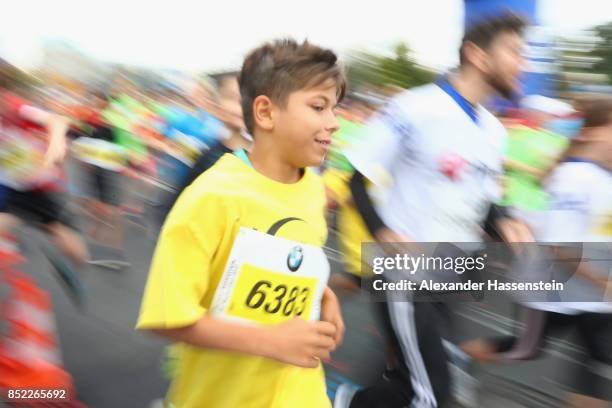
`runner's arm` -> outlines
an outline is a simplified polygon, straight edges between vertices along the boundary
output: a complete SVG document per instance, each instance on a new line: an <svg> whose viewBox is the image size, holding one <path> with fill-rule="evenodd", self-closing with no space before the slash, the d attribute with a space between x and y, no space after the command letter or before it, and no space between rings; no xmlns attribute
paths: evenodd
<svg viewBox="0 0 612 408"><path fill-rule="evenodd" d="M510 215L506 207L493 204L489 207L489 211L484 223L484 231L490 235L493 239L503 241L507 243L515 243L534 242L534 238L532 233L528 226L522 221L515 218Z"/></svg>
<svg viewBox="0 0 612 408"><path fill-rule="evenodd" d="M368 230L373 237L382 229L387 228L383 221L374 207L372 200L367 191L365 183L365 177L358 171L356 170L349 183L352 199Z"/></svg>
<svg viewBox="0 0 612 408"><path fill-rule="evenodd" d="M45 165L51 165L60 163L64 159L66 152L66 136L69 125L69 120L61 116L47 112L29 105L24 105L19 112L23 118L42 125L47 129L48 137L48 147L45 156Z"/></svg>
<svg viewBox="0 0 612 408"><path fill-rule="evenodd" d="M349 184L353 200L367 227L372 236L379 242L388 243L409 242L408 238L401 235L386 226L374 208L372 200L367 191L365 183L366 179L378 187L389 188L392 181L393 168L402 156L411 154L410 148L414 143L413 127L410 121L411 114L414 102L408 91L394 98L366 124L363 136L346 150L345 155L355 169L355 173L351 179Z"/></svg>
<svg viewBox="0 0 612 408"><path fill-rule="evenodd" d="M504 166L507 171L519 171L527 173L537 178L539 178L546 174L546 169L542 169L525 164L515 160L505 159Z"/></svg>
<svg viewBox="0 0 612 408"><path fill-rule="evenodd" d="M506 207L495 204L491 204L488 211L486 219L485 219L483 228L486 233L495 240L503 241L503 239L500 232L497 224L501 219L506 218L510 216Z"/></svg>

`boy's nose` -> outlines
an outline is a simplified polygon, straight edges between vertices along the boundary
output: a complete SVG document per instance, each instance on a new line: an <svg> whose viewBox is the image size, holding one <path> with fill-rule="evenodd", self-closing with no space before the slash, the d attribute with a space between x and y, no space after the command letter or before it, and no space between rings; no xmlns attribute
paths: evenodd
<svg viewBox="0 0 612 408"><path fill-rule="evenodd" d="M327 127L326 127L331 133L335 132L340 129L340 124L335 114L331 112L330 117L331 115L330 120Z"/></svg>

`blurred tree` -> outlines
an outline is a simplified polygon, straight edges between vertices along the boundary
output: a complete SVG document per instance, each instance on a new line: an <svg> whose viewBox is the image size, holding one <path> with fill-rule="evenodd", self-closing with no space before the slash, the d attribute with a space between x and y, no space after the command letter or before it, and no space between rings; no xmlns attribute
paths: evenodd
<svg viewBox="0 0 612 408"><path fill-rule="evenodd" d="M40 85L40 80L12 65L4 60L0 60L0 87L11 89L25 89Z"/></svg>
<svg viewBox="0 0 612 408"><path fill-rule="evenodd" d="M395 85L404 88L409 88L430 82L434 79L436 74L432 71L417 64L412 57L410 48L404 43L399 43L395 48L393 57L387 57L372 53L366 52L358 52L353 54L349 59L347 66L347 73L351 87L355 87L371 85L382 87L391 85Z"/></svg>
<svg viewBox="0 0 612 408"><path fill-rule="evenodd" d="M556 45L558 52L558 56L557 67L559 71L557 90L561 92L571 91L575 86L579 86L585 83L590 83L598 79L593 70L593 64L599 60L591 54L598 39L593 32L586 30L569 36L560 37L556 39Z"/></svg>
<svg viewBox="0 0 612 408"><path fill-rule="evenodd" d="M611 22L595 27L594 31L599 40L590 54L593 56L600 59L593 65L593 69L595 72L604 74L608 76L608 82L612 84L612 22Z"/></svg>

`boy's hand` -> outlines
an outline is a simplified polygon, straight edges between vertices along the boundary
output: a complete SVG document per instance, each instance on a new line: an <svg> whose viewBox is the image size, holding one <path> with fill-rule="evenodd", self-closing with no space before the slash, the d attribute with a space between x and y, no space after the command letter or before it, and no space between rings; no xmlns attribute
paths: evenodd
<svg viewBox="0 0 612 408"><path fill-rule="evenodd" d="M265 328L261 346L263 350L262 355L285 363L307 368L316 368L319 364L319 360L326 361L330 359L330 353L335 347L334 337L336 332L335 326L327 322L309 322L297 317L293 319L275 326Z"/></svg>
<svg viewBox="0 0 612 408"><path fill-rule="evenodd" d="M336 330L334 337L335 345L334 349L342 343L345 330L345 326L343 321L339 302L336 296L330 288L326 287L323 295L321 309L321 321L328 322L335 326Z"/></svg>

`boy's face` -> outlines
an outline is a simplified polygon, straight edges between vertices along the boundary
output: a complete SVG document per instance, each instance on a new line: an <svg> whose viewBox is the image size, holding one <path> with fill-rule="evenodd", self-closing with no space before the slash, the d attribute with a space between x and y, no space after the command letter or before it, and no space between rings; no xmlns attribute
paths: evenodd
<svg viewBox="0 0 612 408"><path fill-rule="evenodd" d="M290 94L285 107L276 109L274 121L274 133L277 137L276 142L280 150L292 165L298 168L320 166L324 161L331 144L331 136L339 127L334 110L337 104L337 88L334 79L329 79L319 85L309 88L296 91Z"/></svg>

